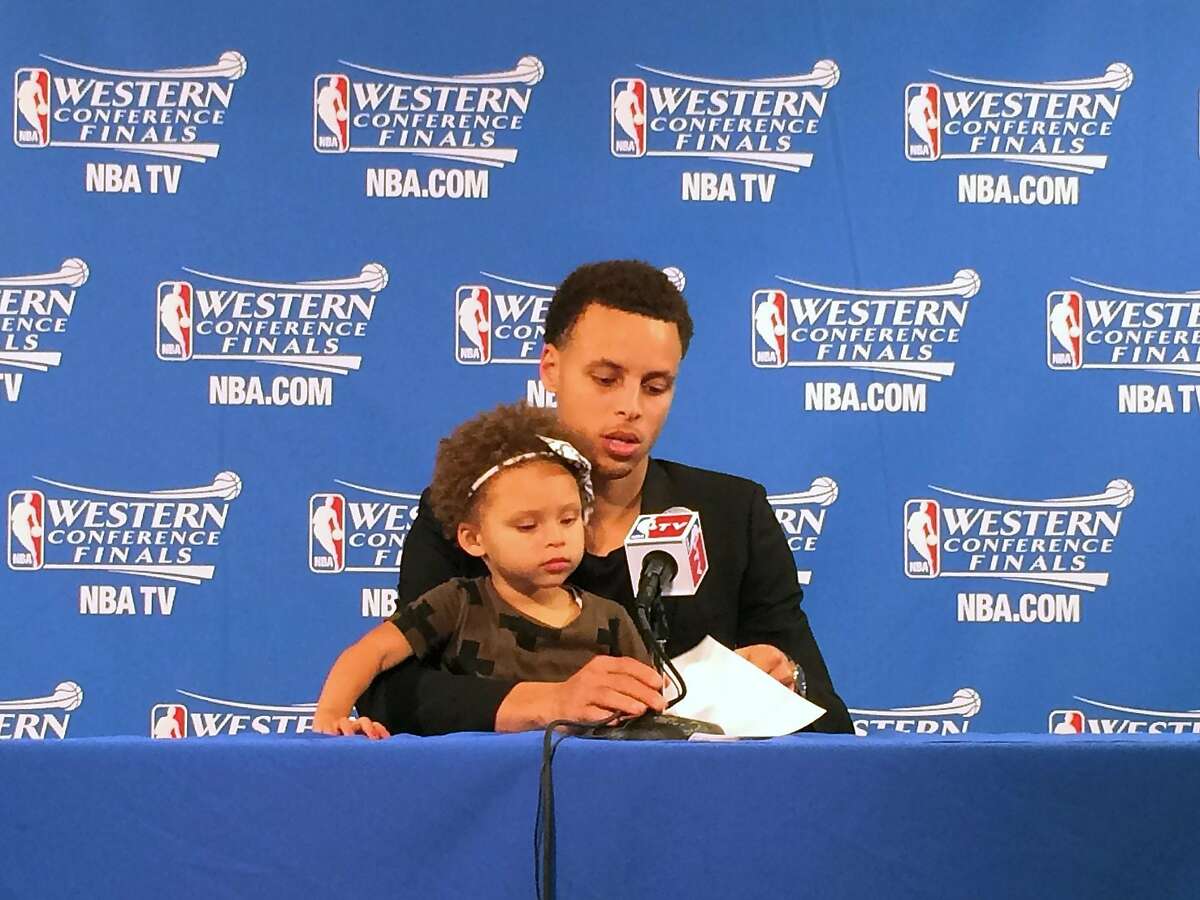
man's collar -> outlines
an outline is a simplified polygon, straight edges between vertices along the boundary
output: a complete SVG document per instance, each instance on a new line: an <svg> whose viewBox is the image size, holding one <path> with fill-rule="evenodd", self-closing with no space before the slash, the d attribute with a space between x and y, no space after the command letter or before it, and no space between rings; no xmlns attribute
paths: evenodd
<svg viewBox="0 0 1200 900"><path fill-rule="evenodd" d="M671 499L669 478L662 464L650 457L643 485L640 510L641 514L664 512L671 504Z"/></svg>

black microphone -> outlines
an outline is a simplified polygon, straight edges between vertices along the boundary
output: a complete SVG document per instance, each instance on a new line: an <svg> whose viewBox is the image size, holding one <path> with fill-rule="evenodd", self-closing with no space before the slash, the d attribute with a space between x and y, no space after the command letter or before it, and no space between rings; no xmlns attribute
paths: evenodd
<svg viewBox="0 0 1200 900"><path fill-rule="evenodd" d="M698 513L683 508L674 508L664 513L642 515L636 521L624 541L631 580L636 591L633 611L635 624L660 675L668 668L680 693L668 706L683 700L687 689L678 671L666 656L667 625L662 596L693 596L708 568ZM667 714L646 713L621 725L594 729L589 736L615 740L687 739L697 732L721 734L722 730L714 724Z"/></svg>
<svg viewBox="0 0 1200 900"><path fill-rule="evenodd" d="M659 633L665 624L661 608L661 599L665 585L670 584L678 571L678 566L672 554L662 550L651 550L643 559L635 599L635 614L639 628L643 633L643 639L649 646L651 641L656 642L665 639L665 635ZM660 612L657 618L654 614L656 609Z"/></svg>

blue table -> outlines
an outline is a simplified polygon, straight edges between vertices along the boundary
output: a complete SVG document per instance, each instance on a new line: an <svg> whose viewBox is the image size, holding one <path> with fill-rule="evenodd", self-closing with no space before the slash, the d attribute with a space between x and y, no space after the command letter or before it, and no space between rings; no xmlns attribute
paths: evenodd
<svg viewBox="0 0 1200 900"><path fill-rule="evenodd" d="M627 744L570 739L556 755L559 897L1062 898L1200 897L1200 739L1170 736L1091 737L1005 736L858 738L811 736L727 744ZM540 735L399 737L378 744L356 739L243 737L173 741L115 738L0 743L0 896L5 898L276 897L530 897L533 893L533 841Z"/></svg>

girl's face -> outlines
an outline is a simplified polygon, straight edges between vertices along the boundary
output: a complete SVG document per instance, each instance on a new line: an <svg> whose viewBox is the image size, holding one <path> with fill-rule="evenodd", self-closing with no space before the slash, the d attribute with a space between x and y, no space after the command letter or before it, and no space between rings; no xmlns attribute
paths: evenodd
<svg viewBox="0 0 1200 900"><path fill-rule="evenodd" d="M459 525L458 540L465 551L486 561L491 571L522 592L530 594L537 589L561 585L582 560L585 539L580 492L575 477L561 465L549 460L535 460L500 472L486 483L477 512L478 525L465 522Z"/></svg>

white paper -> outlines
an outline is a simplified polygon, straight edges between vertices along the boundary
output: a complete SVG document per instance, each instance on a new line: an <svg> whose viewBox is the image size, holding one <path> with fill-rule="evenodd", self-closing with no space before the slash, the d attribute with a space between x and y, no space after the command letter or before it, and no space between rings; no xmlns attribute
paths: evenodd
<svg viewBox="0 0 1200 900"><path fill-rule="evenodd" d="M696 647L672 660L687 685L686 698L668 710L670 714L702 720L718 725L731 737L772 737L792 733L810 724L826 711L797 694L710 636L706 636ZM667 689L668 701L678 693L670 685Z"/></svg>

